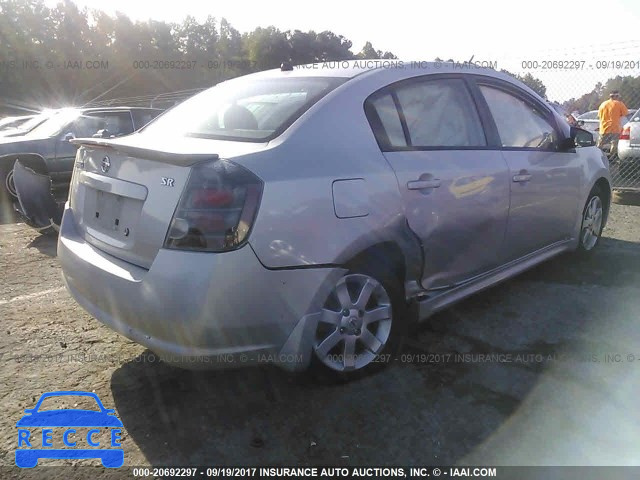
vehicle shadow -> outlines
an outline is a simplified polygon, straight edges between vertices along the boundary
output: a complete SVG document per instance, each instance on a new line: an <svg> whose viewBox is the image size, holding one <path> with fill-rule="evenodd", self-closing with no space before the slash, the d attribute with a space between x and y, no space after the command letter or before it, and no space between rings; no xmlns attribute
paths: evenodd
<svg viewBox="0 0 640 480"><path fill-rule="evenodd" d="M411 365L393 366L383 373L349 384L323 385L298 374L290 374L271 367L205 372L181 371L158 362L145 361L146 353L123 366L112 376L112 391L117 412L131 438L151 465L243 465L288 464L356 465L420 463L431 446L432 438L442 438L444 426L438 418L438 410L446 407L444 384L456 375L446 372L440 381L435 378L444 372L433 371L426 385L422 376ZM462 455L468 447L462 447L457 454Z"/></svg>
<svg viewBox="0 0 640 480"><path fill-rule="evenodd" d="M635 306L627 304L620 308L619 283L637 279L640 254L637 243L605 239L600 252L585 260L562 256L507 282L476 295L432 317L409 337L402 354L384 372L347 384L323 385L302 374L290 374L268 366L246 369L203 372L180 370L151 359L149 351L116 369L110 383L116 410L130 438L151 465L399 465L451 465L470 457L521 416L522 409L539 385L554 379L553 392L535 403L539 413L577 384L597 399L583 405L602 404L601 394L616 375L592 375L583 368L558 360L558 355L590 356L620 351L629 337L629 313ZM559 418L585 413L581 420L587 428L592 417L570 403L548 410ZM509 432L506 444L526 444L517 432ZM571 429L555 434L554 442L566 441ZM599 287L599 302L593 303L594 285ZM528 455L529 463L545 462ZM585 434L584 438L594 444L598 443Z"/></svg>
<svg viewBox="0 0 640 480"><path fill-rule="evenodd" d="M513 281L551 281L557 283L576 285L585 285L590 284L604 286L615 286L632 285L640 282L640 243L603 237L597 251L592 255L582 257L571 253L556 257L513 279Z"/></svg>
<svg viewBox="0 0 640 480"><path fill-rule="evenodd" d="M33 239L27 246L30 248L36 248L42 253L50 257L57 257L57 237L58 239L57 232L55 233L40 234Z"/></svg>

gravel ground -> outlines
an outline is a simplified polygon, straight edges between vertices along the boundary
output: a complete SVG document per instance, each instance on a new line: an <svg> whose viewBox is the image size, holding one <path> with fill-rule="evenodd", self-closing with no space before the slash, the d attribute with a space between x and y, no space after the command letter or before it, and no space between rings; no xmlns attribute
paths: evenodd
<svg viewBox="0 0 640 480"><path fill-rule="evenodd" d="M640 385L640 207L614 205L599 251L585 261L566 255L467 300L435 316L412 336L400 360L379 374L348 385L326 386L270 367L206 372L183 371L154 360L149 351L102 326L75 304L63 287L53 238L41 236L21 223L0 225L0 319L2 326L0 345L0 473L1 477L72 478L83 476L83 469L36 469L26 472L13 467L17 435L15 423L43 392L55 390L95 390L107 408L114 408L124 425L123 442L125 465L191 465L326 464L343 466L408 464L439 465L455 464L640 465L640 416L637 401ZM41 465L85 465L93 461L42 460ZM97 468L90 476L103 477L109 472Z"/></svg>

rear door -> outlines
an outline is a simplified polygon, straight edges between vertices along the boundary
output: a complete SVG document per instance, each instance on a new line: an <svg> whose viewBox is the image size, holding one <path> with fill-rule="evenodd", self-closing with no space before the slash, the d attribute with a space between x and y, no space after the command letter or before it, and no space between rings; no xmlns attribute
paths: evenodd
<svg viewBox="0 0 640 480"><path fill-rule="evenodd" d="M484 133L482 122L464 78L459 75L431 75L395 84L376 93L366 101L367 115L386 158L396 174L409 226L421 240L424 254L422 285L425 289L439 288L458 283L496 267L505 232L508 214L509 186L507 165L501 153L488 143Z"/></svg>
<svg viewBox="0 0 640 480"><path fill-rule="evenodd" d="M503 251L503 261L513 260L557 242L571 238L577 219L583 165L576 150L560 151L558 145L562 137L551 110L541 102L510 83L484 77L478 83L481 97L480 102L484 99L494 121L501 144L502 152L508 165L511 189L509 218Z"/></svg>

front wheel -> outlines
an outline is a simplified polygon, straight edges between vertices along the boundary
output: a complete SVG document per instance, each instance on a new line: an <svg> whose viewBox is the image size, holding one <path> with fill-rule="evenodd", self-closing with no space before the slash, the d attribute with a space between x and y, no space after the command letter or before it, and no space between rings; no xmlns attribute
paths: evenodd
<svg viewBox="0 0 640 480"><path fill-rule="evenodd" d="M13 164L10 164L10 162L3 162L3 164L0 164L0 204L7 204L12 203L13 199L17 197L13 180Z"/></svg>
<svg viewBox="0 0 640 480"><path fill-rule="evenodd" d="M599 188L594 187L589 196L585 205L583 212L578 249L578 253L584 253L592 251L598 245L604 225L604 203L602 195Z"/></svg>
<svg viewBox="0 0 640 480"><path fill-rule="evenodd" d="M368 374L383 367L392 361L400 346L405 333L406 319L406 307L399 280L391 274L372 268L364 268L350 271L337 281L322 308L315 334L312 367L323 378L335 381L344 381Z"/></svg>

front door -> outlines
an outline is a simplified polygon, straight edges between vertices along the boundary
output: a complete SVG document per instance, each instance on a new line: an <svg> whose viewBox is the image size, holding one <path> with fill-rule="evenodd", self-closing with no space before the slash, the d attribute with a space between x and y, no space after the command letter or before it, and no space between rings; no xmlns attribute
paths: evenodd
<svg viewBox="0 0 640 480"><path fill-rule="evenodd" d="M480 90L489 108L502 144L502 152L508 165L511 189L510 207L503 261L513 260L557 242L571 238L578 216L578 202L582 171L581 161L575 150L558 151L559 133L550 110L513 90L508 90L495 83L480 84Z"/></svg>

